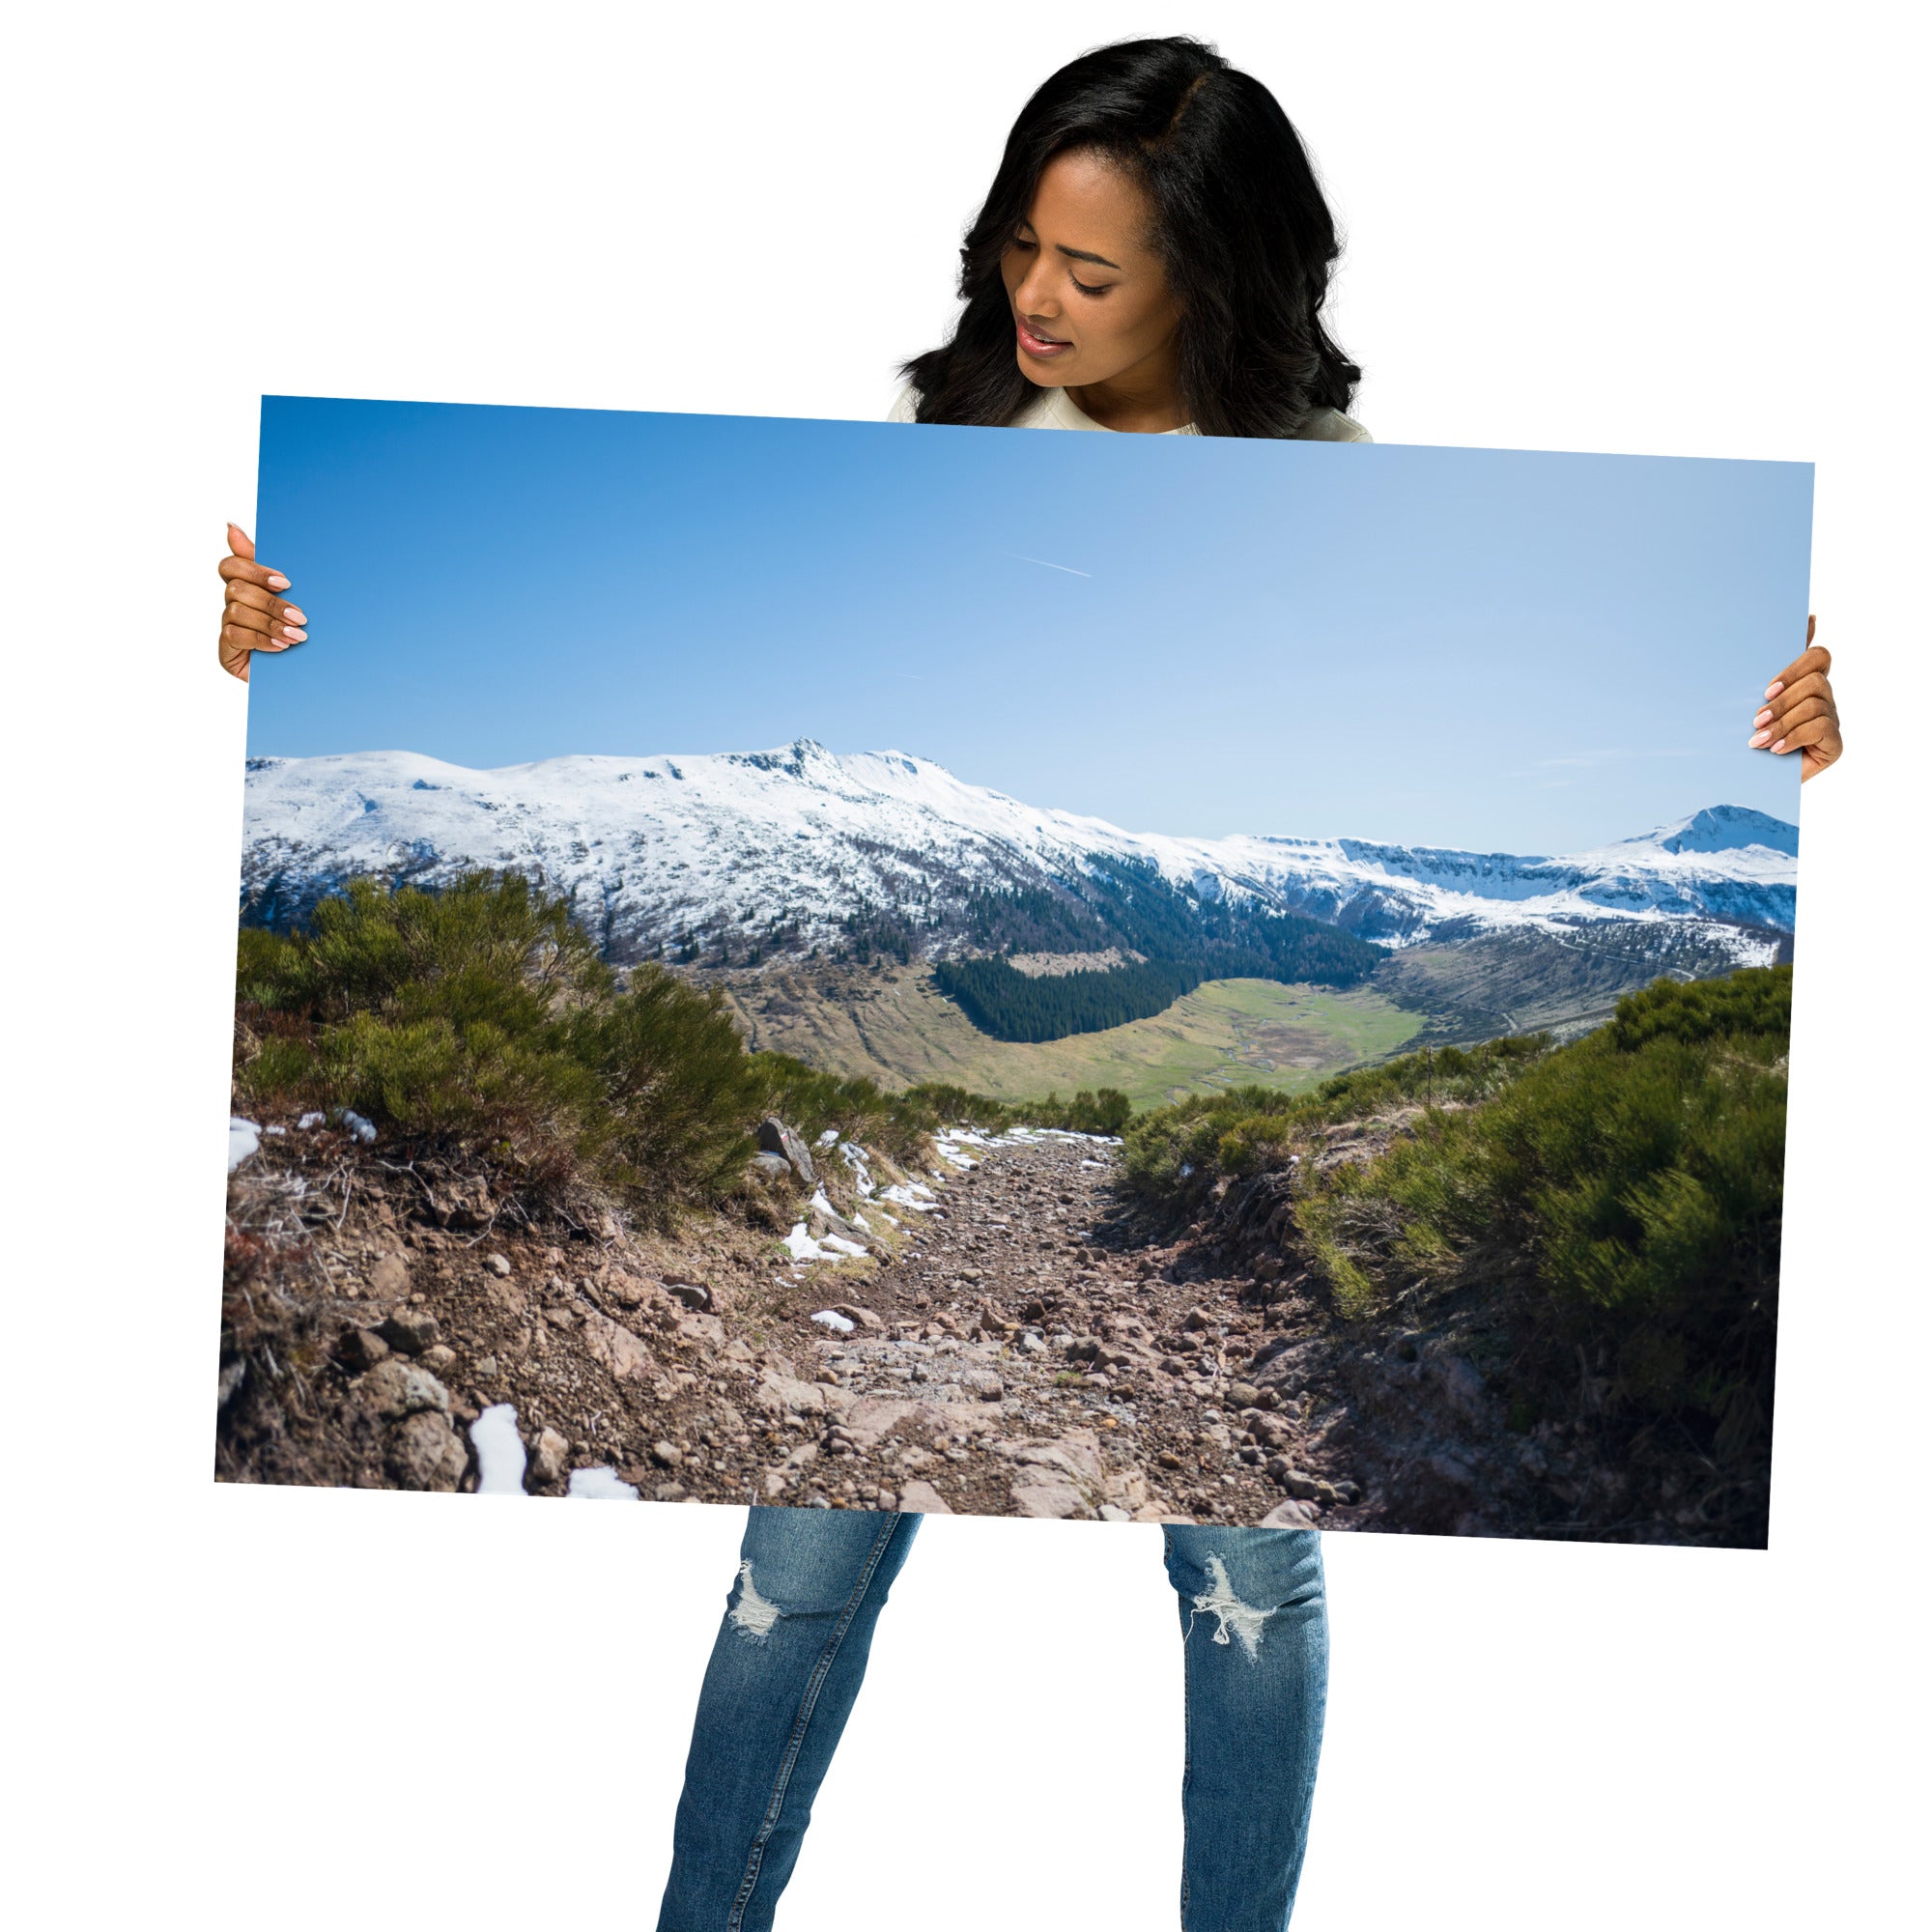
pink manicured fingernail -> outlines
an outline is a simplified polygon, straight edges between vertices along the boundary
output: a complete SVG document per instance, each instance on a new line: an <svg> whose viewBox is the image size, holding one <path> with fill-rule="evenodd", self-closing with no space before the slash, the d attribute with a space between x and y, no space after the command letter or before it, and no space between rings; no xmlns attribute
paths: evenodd
<svg viewBox="0 0 1932 1932"><path fill-rule="evenodd" d="M1767 700L1776 697L1784 688L1781 681L1772 683L1766 690L1765 696Z"/></svg>
<svg viewBox="0 0 1932 1932"><path fill-rule="evenodd" d="M1748 748L1760 748L1766 745L1771 737L1769 731L1760 731L1748 741Z"/></svg>
<svg viewBox="0 0 1932 1932"><path fill-rule="evenodd" d="M1787 748L1787 741L1780 739L1771 747L1774 753L1782 753Z"/></svg>
<svg viewBox="0 0 1932 1932"><path fill-rule="evenodd" d="M306 624L305 612L291 605L285 607L284 617L287 622L298 625Z"/></svg>
<svg viewBox="0 0 1932 1932"><path fill-rule="evenodd" d="M291 626L284 626L284 633L287 639L293 641L306 641L306 631Z"/></svg>
<svg viewBox="0 0 1932 1932"><path fill-rule="evenodd" d="M1759 711L1753 721L1754 725L1763 725L1770 721L1772 714L1768 708Z"/></svg>
<svg viewBox="0 0 1932 1932"><path fill-rule="evenodd" d="M269 587L278 590L290 587L290 580L278 574L271 574L268 579Z"/></svg>

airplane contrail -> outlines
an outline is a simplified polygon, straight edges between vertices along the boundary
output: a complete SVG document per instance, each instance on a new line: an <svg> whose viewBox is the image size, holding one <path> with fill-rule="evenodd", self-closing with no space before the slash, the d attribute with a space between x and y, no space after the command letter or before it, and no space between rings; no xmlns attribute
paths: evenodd
<svg viewBox="0 0 1932 1932"><path fill-rule="evenodd" d="M1014 553L1005 553L1011 557L1091 580L1091 573L1046 560L1024 555Z"/></svg>

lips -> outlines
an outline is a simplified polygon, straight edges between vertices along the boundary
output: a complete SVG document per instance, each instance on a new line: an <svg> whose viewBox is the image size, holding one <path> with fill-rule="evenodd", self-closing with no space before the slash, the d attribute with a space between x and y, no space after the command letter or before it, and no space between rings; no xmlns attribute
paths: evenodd
<svg viewBox="0 0 1932 1932"><path fill-rule="evenodd" d="M1018 345L1024 353L1040 359L1049 359L1068 351L1072 346L1070 342L1039 333L1022 318L1015 317Z"/></svg>

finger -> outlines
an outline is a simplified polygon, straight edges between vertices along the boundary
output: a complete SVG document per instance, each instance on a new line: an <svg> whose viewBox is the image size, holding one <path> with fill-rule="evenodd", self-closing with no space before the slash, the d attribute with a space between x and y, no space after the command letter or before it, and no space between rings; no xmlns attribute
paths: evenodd
<svg viewBox="0 0 1932 1932"><path fill-rule="evenodd" d="M222 558L217 571L225 582L244 582L262 585L270 590L279 591L290 587L290 582L283 574L234 554Z"/></svg>
<svg viewBox="0 0 1932 1932"><path fill-rule="evenodd" d="M248 561L254 560L255 552L252 540L242 527L232 522L227 525L227 535L231 551L238 556Z"/></svg>
<svg viewBox="0 0 1932 1932"><path fill-rule="evenodd" d="M1814 612L1807 617L1806 642L1807 648L1814 642L1817 620Z"/></svg>
<svg viewBox="0 0 1932 1932"><path fill-rule="evenodd" d="M237 580L229 582L225 602L230 609L241 606L265 612L272 622L285 622L298 626L306 623L305 614L292 604L256 585Z"/></svg>
<svg viewBox="0 0 1932 1932"><path fill-rule="evenodd" d="M1801 782L1807 781L1834 765L1842 754L1843 748L1841 739L1834 738L1801 749Z"/></svg>
<svg viewBox="0 0 1932 1932"><path fill-rule="evenodd" d="M1838 723L1834 718L1821 717L1797 726L1774 742L1770 749L1776 755L1786 755L1791 752L1808 747L1831 748L1833 756L1843 748Z"/></svg>
<svg viewBox="0 0 1932 1932"><path fill-rule="evenodd" d="M1822 673L1811 673L1795 681L1781 690L1776 697L1768 700L1759 710L1753 721L1754 726L1772 724L1797 703L1808 698L1820 697L1829 705L1833 701L1829 679Z"/></svg>
<svg viewBox="0 0 1932 1932"><path fill-rule="evenodd" d="M247 682L252 652L233 649L223 642L218 646L218 661L223 670L243 682Z"/></svg>
<svg viewBox="0 0 1932 1932"><path fill-rule="evenodd" d="M1815 672L1829 673L1832 663L1831 653L1822 647L1812 646L1780 671L1768 688L1765 695L1767 698L1776 696L1784 687L1802 677Z"/></svg>
<svg viewBox="0 0 1932 1932"><path fill-rule="evenodd" d="M270 634L272 621L267 611L231 604L224 607L222 629L245 631L263 639Z"/></svg>
<svg viewBox="0 0 1932 1932"><path fill-rule="evenodd" d="M219 642L224 650L247 652L257 650L276 652L289 648L291 640L272 639L262 633L234 625L224 624L219 635Z"/></svg>
<svg viewBox="0 0 1932 1932"><path fill-rule="evenodd" d="M224 612L224 627L257 634L258 639L274 642L278 645L306 641L307 632L297 626L276 620L268 612L241 606L230 606Z"/></svg>
<svg viewBox="0 0 1932 1932"><path fill-rule="evenodd" d="M307 634L302 625L301 613L293 607L251 586L231 584L224 606L223 621L290 642L305 641Z"/></svg>
<svg viewBox="0 0 1932 1932"><path fill-rule="evenodd" d="M1762 748L1786 738L1795 727L1821 718L1832 718L1836 716L1829 703L1816 697L1804 699L1784 716L1755 732L1748 742L1750 748Z"/></svg>

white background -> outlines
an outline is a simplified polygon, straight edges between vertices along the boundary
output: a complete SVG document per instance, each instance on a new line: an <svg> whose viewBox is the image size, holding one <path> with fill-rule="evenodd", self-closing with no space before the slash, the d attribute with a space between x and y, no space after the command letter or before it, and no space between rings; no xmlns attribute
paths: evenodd
<svg viewBox="0 0 1932 1932"><path fill-rule="evenodd" d="M1769 1555L1331 1537L1331 1724L1296 1928L1894 1925L1907 1918L1908 1842L1921 1826L1925 1092L1921 748L1926 430L1919 75L1906 7L1433 5L684 8L388 5L43 9L11 32L6 67L7 698L7 1365L13 1882L29 1926L650 1925L697 1679L731 1570L740 1515L219 1489L209 1482L242 696L213 664L223 519L251 517L256 396L273 391L874 417L950 313L953 248L1024 95L1082 46L1136 31L1204 33L1274 88L1311 143L1351 242L1335 329L1370 373L1356 411L1380 440L1816 460L1815 608L1834 651L1850 752L1806 796L1775 1513ZM1179 1653L1154 1528L931 1521L903 1577L781 1921L788 1931L1173 1925L1179 1841ZM596 638L531 639L562 678L597 677Z"/></svg>

